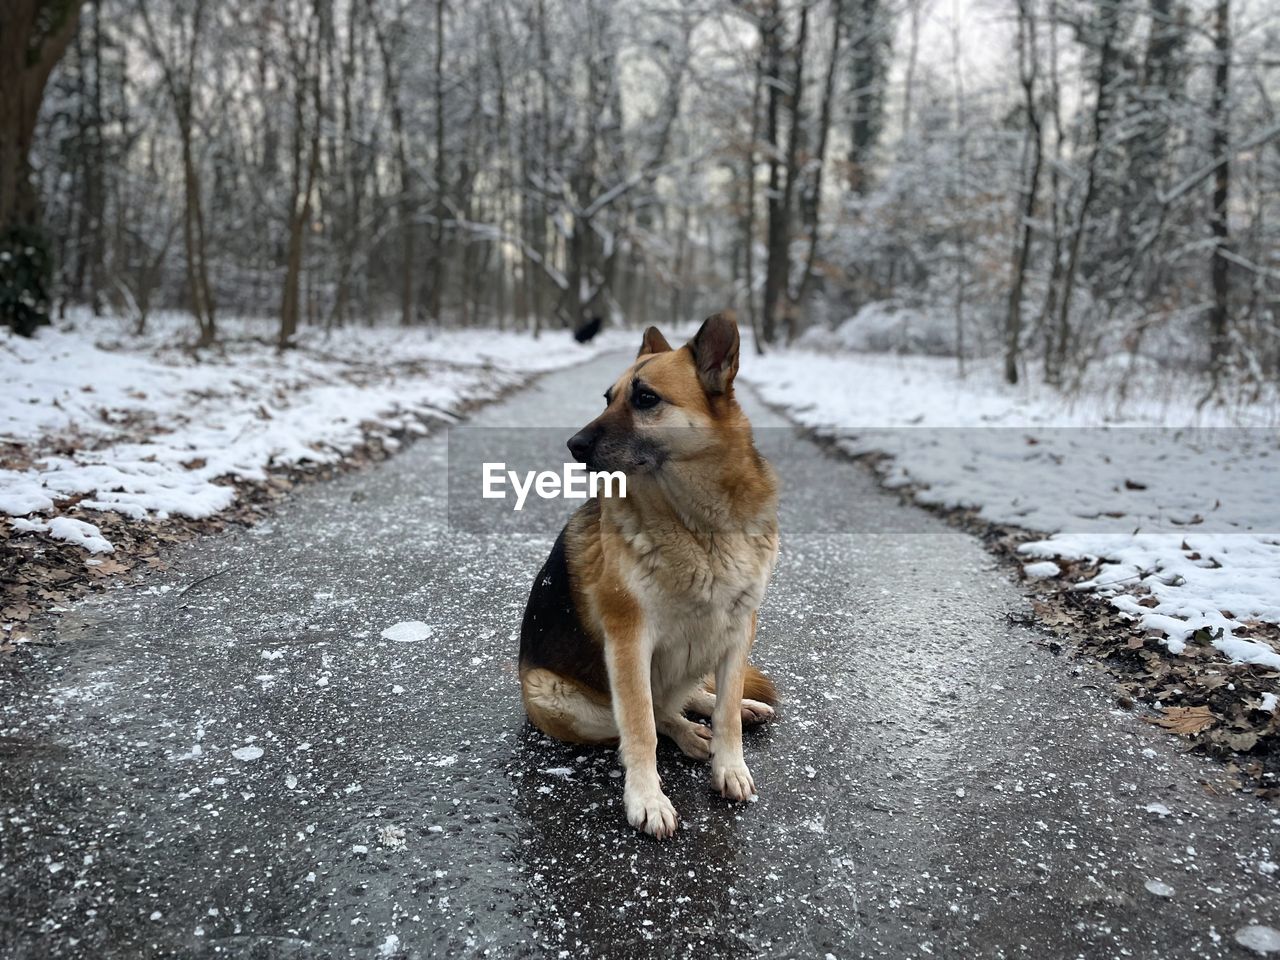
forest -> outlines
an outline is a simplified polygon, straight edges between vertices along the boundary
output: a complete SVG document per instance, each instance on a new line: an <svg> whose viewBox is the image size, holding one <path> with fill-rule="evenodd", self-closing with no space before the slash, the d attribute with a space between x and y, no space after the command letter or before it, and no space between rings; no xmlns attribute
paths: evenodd
<svg viewBox="0 0 1280 960"><path fill-rule="evenodd" d="M189 313L192 346L215 346L224 316L272 318L272 347L289 348L300 328L377 324L560 330L592 320L632 327L735 307L762 353L828 329L872 306L882 317L873 346L1000 362L1007 382L1030 376L1072 390L1092 371L1154 369L1201 374L1199 391L1254 395L1280 372L1280 20L1267 0L503 0L475 4L429 0L9 0L0 16L0 318L23 333L74 304L123 318L140 332L159 309Z"/></svg>
<svg viewBox="0 0 1280 960"><path fill-rule="evenodd" d="M613 957L697 960L749 957L1280 957L1280 0L0 0L0 957ZM587 500L557 482L580 467L627 480Z"/></svg>

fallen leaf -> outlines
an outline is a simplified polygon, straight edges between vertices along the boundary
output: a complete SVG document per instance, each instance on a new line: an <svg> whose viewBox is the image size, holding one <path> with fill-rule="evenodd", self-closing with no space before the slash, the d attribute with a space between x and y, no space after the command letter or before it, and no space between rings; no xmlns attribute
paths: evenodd
<svg viewBox="0 0 1280 960"><path fill-rule="evenodd" d="M1073 622L1072 618L1062 610L1046 602L1039 600L1032 600L1032 608L1035 616L1042 623L1049 626L1070 626Z"/></svg>
<svg viewBox="0 0 1280 960"><path fill-rule="evenodd" d="M24 602L20 602L3 608L0 612L0 619L8 621L26 621L35 611L31 605Z"/></svg>
<svg viewBox="0 0 1280 960"><path fill-rule="evenodd" d="M1147 718L1149 722L1180 735L1193 735L1216 723L1216 718L1208 706L1201 705L1189 707L1163 707L1161 717Z"/></svg>
<svg viewBox="0 0 1280 960"><path fill-rule="evenodd" d="M1252 731L1247 733L1232 734L1224 736L1221 741L1232 750L1240 752L1246 752L1254 748L1258 741L1259 737L1257 733Z"/></svg>
<svg viewBox="0 0 1280 960"><path fill-rule="evenodd" d="M109 576L128 572L132 567L113 558L106 558L99 563L88 568L89 572L95 576Z"/></svg>

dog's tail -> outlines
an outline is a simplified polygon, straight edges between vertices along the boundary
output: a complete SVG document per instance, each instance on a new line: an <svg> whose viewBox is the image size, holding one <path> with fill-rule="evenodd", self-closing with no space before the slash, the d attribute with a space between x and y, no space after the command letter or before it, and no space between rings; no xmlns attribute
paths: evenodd
<svg viewBox="0 0 1280 960"><path fill-rule="evenodd" d="M772 680L754 665L748 663L744 683L744 698L761 701L773 706L777 706L780 699L776 688Z"/></svg>
<svg viewBox="0 0 1280 960"><path fill-rule="evenodd" d="M758 668L752 664L748 663L744 680L743 698L761 701L775 707L780 703L780 698L773 681ZM715 684L713 676L708 678L704 685L705 689L711 693L715 693Z"/></svg>

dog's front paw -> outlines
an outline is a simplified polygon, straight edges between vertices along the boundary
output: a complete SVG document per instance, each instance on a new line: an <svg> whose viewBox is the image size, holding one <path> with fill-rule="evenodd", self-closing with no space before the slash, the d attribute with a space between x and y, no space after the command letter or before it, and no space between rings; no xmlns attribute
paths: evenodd
<svg viewBox="0 0 1280 960"><path fill-rule="evenodd" d="M627 787L624 793L624 800L628 821L635 828L660 839L674 835L678 821L678 816L672 804L658 785L648 787Z"/></svg>
<svg viewBox="0 0 1280 960"><path fill-rule="evenodd" d="M712 773L712 788L728 799L737 802L747 801L756 792L753 778L746 764L740 760L718 764L713 758Z"/></svg>

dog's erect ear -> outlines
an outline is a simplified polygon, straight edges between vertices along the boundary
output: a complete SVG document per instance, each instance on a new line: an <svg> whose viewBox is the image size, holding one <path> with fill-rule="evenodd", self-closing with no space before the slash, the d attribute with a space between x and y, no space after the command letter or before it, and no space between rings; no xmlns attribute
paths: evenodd
<svg viewBox="0 0 1280 960"><path fill-rule="evenodd" d="M737 373L739 362L739 335L735 316L730 310L708 317L688 345L693 355L699 379L708 394L723 394L729 387Z"/></svg>
<svg viewBox="0 0 1280 960"><path fill-rule="evenodd" d="M641 345L637 356L671 351L672 348L661 332L654 326L650 326L644 332Z"/></svg>

